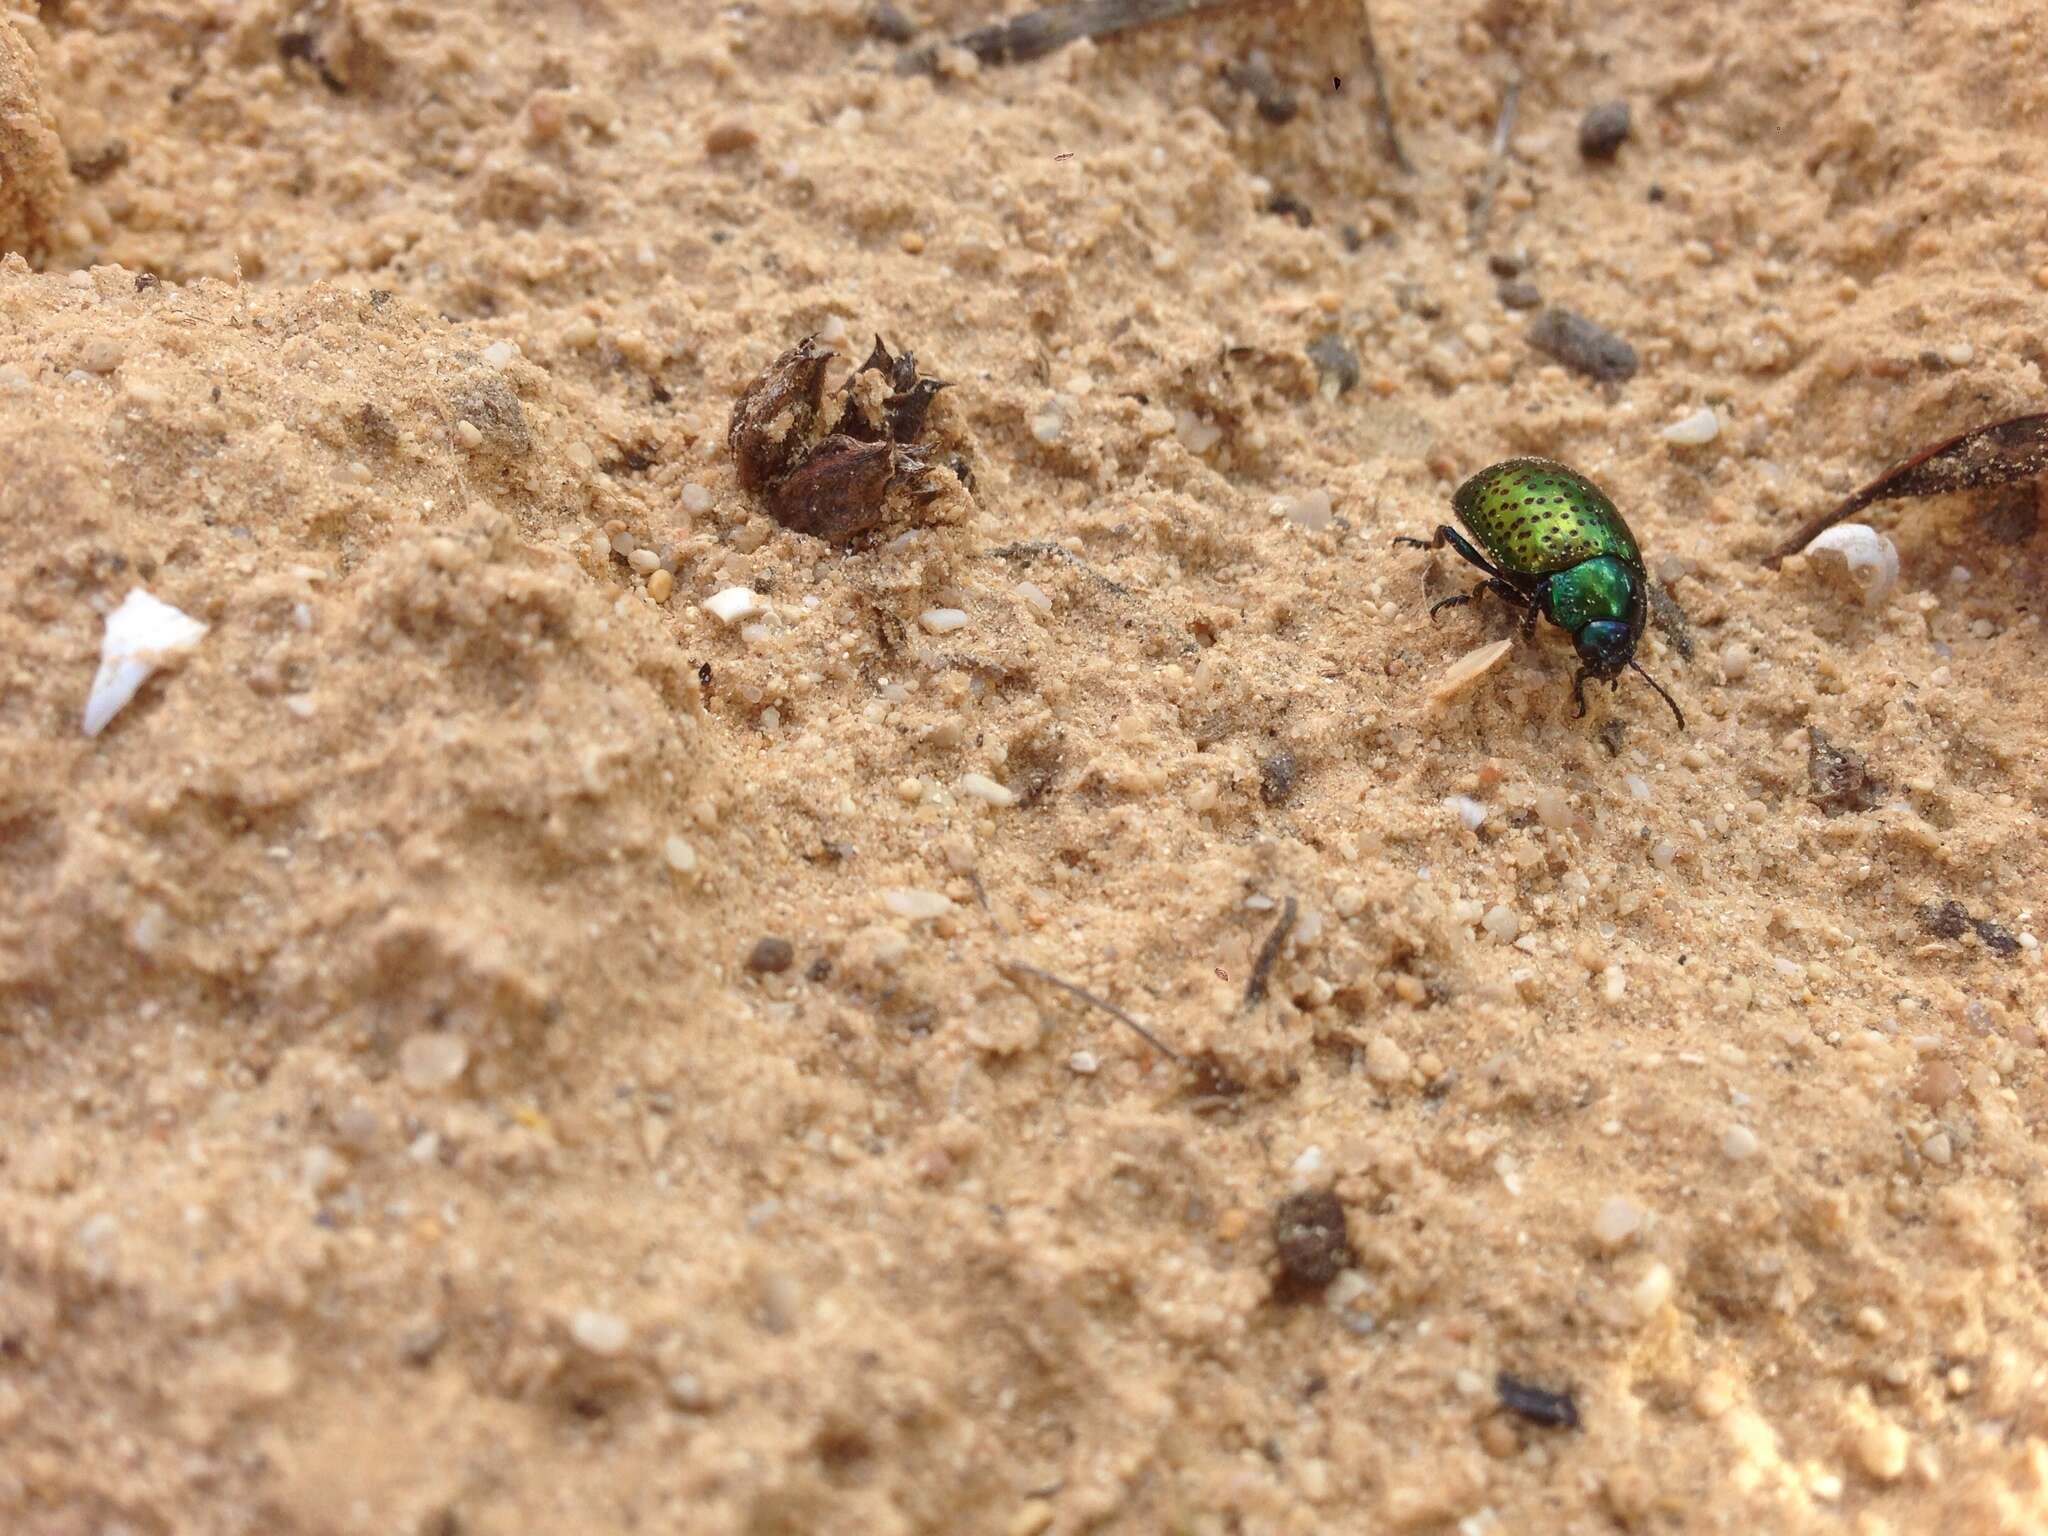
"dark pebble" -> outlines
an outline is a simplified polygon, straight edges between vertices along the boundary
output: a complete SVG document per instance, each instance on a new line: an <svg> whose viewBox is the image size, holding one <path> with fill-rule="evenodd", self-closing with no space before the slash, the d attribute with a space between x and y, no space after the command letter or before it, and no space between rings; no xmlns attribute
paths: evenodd
<svg viewBox="0 0 2048 1536"><path fill-rule="evenodd" d="M1882 785L1869 773L1866 758L1850 750L1837 746L1818 729L1809 726L1808 770L1811 800L1830 818L1847 813L1870 811L1882 802Z"/></svg>
<svg viewBox="0 0 2048 1536"><path fill-rule="evenodd" d="M765 936L756 941L747 958L747 970L762 974L778 974L787 970L794 961L794 948L788 940L778 936Z"/></svg>
<svg viewBox="0 0 2048 1536"><path fill-rule="evenodd" d="M1605 161L1613 159L1621 146L1630 136L1631 124L1630 108L1626 101L1617 100L1600 103L1588 110L1582 119L1579 130L1579 147L1581 155L1589 161Z"/></svg>
<svg viewBox="0 0 2048 1536"><path fill-rule="evenodd" d="M1361 381L1361 367L1357 355L1337 333L1326 333L1308 345L1307 353L1324 383L1334 381L1338 395L1346 393Z"/></svg>
<svg viewBox="0 0 2048 1536"><path fill-rule="evenodd" d="M1601 382L1619 382L1633 377L1639 365L1635 348L1611 331L1571 311L1553 306L1541 312L1524 333L1531 346L1570 368Z"/></svg>
<svg viewBox="0 0 2048 1536"><path fill-rule="evenodd" d="M1291 193L1281 191L1273 194L1266 206L1267 212L1284 217L1292 217L1302 229L1311 227L1314 221L1313 213L1309 206Z"/></svg>
<svg viewBox="0 0 2048 1536"><path fill-rule="evenodd" d="M1263 60L1250 60L1230 67L1225 74L1226 80L1235 88L1253 96L1258 114L1268 123L1277 126L1291 122L1299 113L1299 104L1293 92L1286 87Z"/></svg>
<svg viewBox="0 0 2048 1536"><path fill-rule="evenodd" d="M1497 1396L1502 1406L1519 1417L1541 1426L1577 1430L1582 1423L1571 1391L1552 1392L1522 1381L1503 1371L1496 1377Z"/></svg>
<svg viewBox="0 0 2048 1536"><path fill-rule="evenodd" d="M1330 1190L1300 1192L1280 1202L1274 1211L1274 1235L1282 1270L1282 1285L1296 1293L1326 1286L1347 1266L1351 1257L1347 1219L1341 1200Z"/></svg>
<svg viewBox="0 0 2048 1536"><path fill-rule="evenodd" d="M1269 806L1280 805L1290 798L1298 782L1299 770L1292 752L1282 749L1268 756L1261 764L1261 799Z"/></svg>
<svg viewBox="0 0 2048 1536"><path fill-rule="evenodd" d="M900 45L910 43L917 34L917 25L898 8L885 0L881 0L867 13L866 26L871 35L883 41Z"/></svg>
<svg viewBox="0 0 2048 1536"><path fill-rule="evenodd" d="M1525 265L1523 258L1516 254L1505 252L1496 252L1489 255L1488 260L1489 270L1497 277L1505 279L1519 276Z"/></svg>
<svg viewBox="0 0 2048 1536"><path fill-rule="evenodd" d="M1525 279L1518 278L1500 283L1498 291L1498 298L1502 305L1511 310L1527 310L1539 307L1542 302L1541 292L1535 284Z"/></svg>

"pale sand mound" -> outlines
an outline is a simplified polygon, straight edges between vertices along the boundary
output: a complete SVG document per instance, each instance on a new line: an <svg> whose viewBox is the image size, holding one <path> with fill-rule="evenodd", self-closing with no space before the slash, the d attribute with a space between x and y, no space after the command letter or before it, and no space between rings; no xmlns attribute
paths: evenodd
<svg viewBox="0 0 2048 1536"><path fill-rule="evenodd" d="M0 269L0 1524L10 1532L1194 1531L2037 1530L2048 1523L2048 1297L2043 1288L2048 722L2035 492L1878 510L1903 557L1900 589L1870 610L1820 562L1754 563L1793 523L1925 439L2048 402L2048 92L2037 8L1812 6L1374 5L1414 176L1393 170L1374 126L1352 5L1245 11L1011 67L902 78L856 7L62 4L33 56L0 21L0 242L80 246L90 270ZM1423 617L1467 572L1389 542L1442 521L1460 475L1532 451L1572 461L1612 493L1695 628L1697 655L1645 642L1691 731L1634 681L1571 718L1569 653L1553 630L1437 704L1430 687L1510 621L1488 606ZM940 379L933 526L846 551L775 528L736 487L724 426L741 385L807 333L858 363L878 329ZM138 584L212 627L94 739L78 729L105 614ZM1600 387L1528 350L1501 282L1528 282L1634 344L1636 377ZM1506 82L1523 81L1514 147L1478 238L1469 215ZM1497 1372L1574 1395L1577 1430L1504 1415ZM1300 107L1276 125L1223 77L1262 47ZM1635 126L1612 165L1580 162L1580 112L1621 95ZM1129 1009L1184 1065L1018 961ZM935 37L988 19L962 4L918 15ZM759 602L730 625L699 605L732 586ZM1711 443L1658 435L1707 403Z"/></svg>

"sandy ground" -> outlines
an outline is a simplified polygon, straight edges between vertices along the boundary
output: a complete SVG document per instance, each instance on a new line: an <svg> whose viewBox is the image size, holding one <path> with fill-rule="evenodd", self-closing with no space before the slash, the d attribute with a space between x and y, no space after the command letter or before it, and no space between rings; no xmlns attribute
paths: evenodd
<svg viewBox="0 0 2048 1536"><path fill-rule="evenodd" d="M861 5L52 0L1 15L0 556L0 1528L21 1533L1004 1532L2048 1530L2048 988L2043 508L2023 492L1880 509L1903 575L1875 607L1819 558L1765 573L1754 559L1800 520L1922 441L2048 402L2048 19L2034 3L1378 1L1374 20L1413 174L1394 167L1373 114L1353 4L1255 5L1018 65L907 76ZM1696 634L1690 663L1659 633L1643 649L1691 728L1636 682L1571 716L1569 649L1552 629L1446 703L1428 691L1462 653L1514 630L1498 608L1424 614L1464 573L1389 540L1437 524L1460 476L1532 451L1571 461L1615 496ZM857 364L879 331L945 381L926 434L942 465L849 548L779 529L737 484L725 424L746 381L809 333ZM78 729L105 613L138 584L212 626L96 739ZM1638 374L1601 385L1531 350L1502 285L1523 282L1632 342ZM1625 97L1634 131L1611 164L1580 159L1580 114ZM1572 1397L1577 1429L1504 1411L1498 1373ZM1261 49L1298 108L1276 124L1229 78ZM970 0L934 0L906 18L928 42L991 19ZM1482 219L1496 120L1519 80L1515 132ZM1023 964L1125 1008L1176 1060ZM1660 429L1705 404L1721 430L1687 447ZM729 625L699 604L737 585L758 607Z"/></svg>

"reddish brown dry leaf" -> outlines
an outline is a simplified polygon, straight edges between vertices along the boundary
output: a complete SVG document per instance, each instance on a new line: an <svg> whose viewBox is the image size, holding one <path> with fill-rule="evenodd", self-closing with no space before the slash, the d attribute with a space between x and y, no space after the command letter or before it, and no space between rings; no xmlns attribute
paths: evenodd
<svg viewBox="0 0 2048 1536"><path fill-rule="evenodd" d="M832 542L843 542L880 524L887 492L901 469L899 448L888 442L861 442L843 435L826 438L802 465L770 486L765 496L769 512L782 526Z"/></svg>
<svg viewBox="0 0 2048 1536"><path fill-rule="evenodd" d="M1924 497L2029 479L2048 472L2048 413L2036 413L1978 427L1927 448L1884 473L1826 513L1812 520L1763 560L1765 565L1774 568L1785 558L1800 551L1819 533L1874 503L1897 498Z"/></svg>
<svg viewBox="0 0 2048 1536"><path fill-rule="evenodd" d="M826 368L833 354L809 337L777 358L748 387L735 404L727 438L742 489L757 493L791 468L805 448L820 409Z"/></svg>

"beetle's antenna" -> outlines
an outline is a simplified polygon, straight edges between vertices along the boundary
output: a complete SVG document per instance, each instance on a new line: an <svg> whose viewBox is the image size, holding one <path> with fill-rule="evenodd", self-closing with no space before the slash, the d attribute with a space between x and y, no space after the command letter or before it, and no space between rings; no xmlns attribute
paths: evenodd
<svg viewBox="0 0 2048 1536"><path fill-rule="evenodd" d="M1631 660L1628 665L1636 672L1660 695L1672 710L1680 731L1684 732L1687 726L1681 710L1668 692L1635 661Z"/></svg>

